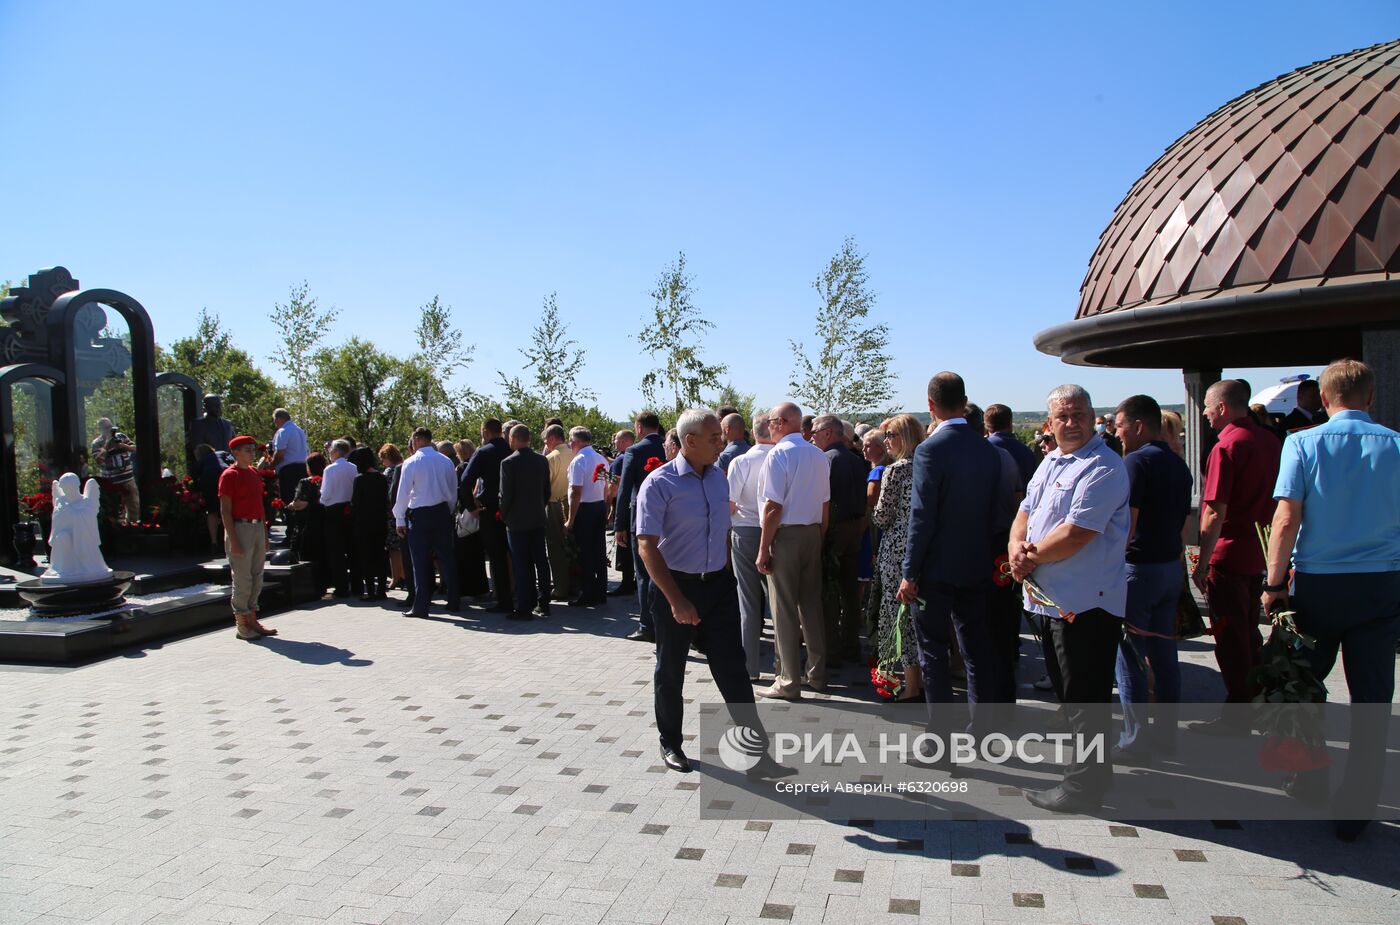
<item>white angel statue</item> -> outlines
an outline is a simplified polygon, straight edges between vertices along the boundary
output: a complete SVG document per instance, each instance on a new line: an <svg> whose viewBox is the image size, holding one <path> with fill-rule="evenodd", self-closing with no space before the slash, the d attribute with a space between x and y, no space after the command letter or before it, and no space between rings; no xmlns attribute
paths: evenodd
<svg viewBox="0 0 1400 925"><path fill-rule="evenodd" d="M100 487L95 480L89 479L84 489L77 474L70 472L62 475L55 483L51 533L49 539L49 567L40 577L42 582L72 584L106 581L113 577L113 572L107 565L101 552L98 525Z"/></svg>

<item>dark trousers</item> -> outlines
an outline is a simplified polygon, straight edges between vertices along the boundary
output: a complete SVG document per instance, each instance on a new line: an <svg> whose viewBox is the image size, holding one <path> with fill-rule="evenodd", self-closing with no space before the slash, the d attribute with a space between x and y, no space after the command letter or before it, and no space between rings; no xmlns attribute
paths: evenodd
<svg viewBox="0 0 1400 925"><path fill-rule="evenodd" d="M670 603L659 590L653 592L652 609L657 640L654 678L655 710L660 742L663 748L682 749L683 691L687 658L692 642L698 642L703 650L712 676L735 724L753 728L766 740L766 733L757 716L752 685L749 680L741 640L737 585L732 572L710 573L708 580L673 572L678 589L696 609L700 618L699 625L682 625L673 618Z"/></svg>
<svg viewBox="0 0 1400 925"><path fill-rule="evenodd" d="M492 508L483 508L480 512L480 532L486 558L489 564L491 584L497 607L506 610L514 610L514 595L510 574L511 554L504 525L496 516L496 511Z"/></svg>
<svg viewBox="0 0 1400 925"><path fill-rule="evenodd" d="M953 703L950 645L955 633L963 659L973 728L980 729L977 705L995 702L997 688L994 647L987 617L987 589L981 586L960 588L952 585L935 583L919 586L923 604L915 604L913 620L923 678L925 699L930 705Z"/></svg>
<svg viewBox="0 0 1400 925"><path fill-rule="evenodd" d="M629 536L632 557L635 569L637 596L639 606L640 624L641 629L654 631L654 621L652 597L651 593L653 586L640 554L636 534L634 530Z"/></svg>
<svg viewBox="0 0 1400 925"><path fill-rule="evenodd" d="M1110 730L1112 725L1111 703L1117 654L1123 633L1121 620L1103 609L1095 608L1076 615L1073 621L1052 618L1050 632L1063 686L1062 697L1071 734L1082 737L1087 746L1095 736L1101 737L1103 761L1078 762L1074 760L1073 744L1062 784L1068 791L1101 799L1111 784L1112 771Z"/></svg>
<svg viewBox="0 0 1400 925"><path fill-rule="evenodd" d="M484 547L480 530L465 537L454 537L454 553L460 593L465 596L476 597L488 593L489 585L486 572Z"/></svg>
<svg viewBox="0 0 1400 925"><path fill-rule="evenodd" d="M433 557L439 562L446 591L446 604L449 609L457 609L460 604L456 573L452 567L454 527L451 507L445 503L427 507L411 508L407 516L407 542L414 576L413 609L414 616L426 616L433 589Z"/></svg>
<svg viewBox="0 0 1400 925"><path fill-rule="evenodd" d="M300 481L308 476L308 471L305 463L290 463L277 470L277 476L281 500L285 503L291 503L295 495L296 489Z"/></svg>
<svg viewBox="0 0 1400 925"><path fill-rule="evenodd" d="M338 596L348 593L349 585L347 547L347 534L350 528L350 522L347 515L348 502L325 506L325 515L323 521L325 560L325 578Z"/></svg>
<svg viewBox="0 0 1400 925"><path fill-rule="evenodd" d="M988 615L987 623L992 645L994 673L993 699L999 703L1015 703L1017 698L1017 675L1022 614L1022 599L1019 586L1010 581L1006 587L994 586L988 593Z"/></svg>
<svg viewBox="0 0 1400 925"><path fill-rule="evenodd" d="M384 593L387 586L388 564L385 540L384 520L380 519L373 529L357 523L352 533L352 563L350 581L351 587L360 589L363 593L377 596Z"/></svg>
<svg viewBox="0 0 1400 925"><path fill-rule="evenodd" d="M860 609L859 576L861 538L864 533L866 522L864 516L832 525L826 534L822 560L824 572L834 569L834 575L823 574L823 610L828 659L855 658L859 657L859 637L863 615Z"/></svg>
<svg viewBox="0 0 1400 925"><path fill-rule="evenodd" d="M551 582L545 530L541 529L522 531L506 529L515 583L515 605L518 612L528 612L538 604L547 605L551 596Z"/></svg>
<svg viewBox="0 0 1400 925"><path fill-rule="evenodd" d="M1309 655L1313 672L1320 681L1330 674L1340 651L1351 703L1373 705L1350 710L1349 750L1342 784L1335 797L1339 818L1368 819L1374 815L1383 778L1394 684L1397 639L1400 639L1400 572L1336 574L1295 573L1292 600L1298 630L1317 639ZM1327 770L1312 772L1326 778Z"/></svg>
<svg viewBox="0 0 1400 925"><path fill-rule="evenodd" d="M1263 579L1261 575L1241 575L1222 570L1212 565L1207 574L1207 598L1211 613L1211 629L1214 636L1216 658L1226 690L1228 703L1250 703L1259 688L1249 681L1249 674L1259 665L1262 642L1259 623Z"/></svg>
<svg viewBox="0 0 1400 925"><path fill-rule="evenodd" d="M1040 643L1046 673L1058 702L1065 703L1064 685L1060 670L1058 658L1056 657L1052 631L1053 619L1030 611L1023 611L1037 626L1037 637Z"/></svg>
<svg viewBox="0 0 1400 925"><path fill-rule="evenodd" d="M606 600L607 566L605 529L606 525L606 502L597 501L580 504L574 519L573 536L579 548L581 571L579 598L585 602L602 603Z"/></svg>
<svg viewBox="0 0 1400 925"><path fill-rule="evenodd" d="M615 544L615 567L621 572L621 579L620 586L624 588L635 587L635 572L632 551L629 544Z"/></svg>

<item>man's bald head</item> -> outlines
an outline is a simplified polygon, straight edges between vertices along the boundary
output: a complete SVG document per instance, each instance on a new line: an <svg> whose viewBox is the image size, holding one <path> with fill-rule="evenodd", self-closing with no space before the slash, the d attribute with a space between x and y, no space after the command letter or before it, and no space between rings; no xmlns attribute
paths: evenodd
<svg viewBox="0 0 1400 925"><path fill-rule="evenodd" d="M745 434L745 423L743 417L737 413L732 413L723 417L721 424L723 439L730 443L743 439Z"/></svg>
<svg viewBox="0 0 1400 925"><path fill-rule="evenodd" d="M791 402L783 402L773 407L769 415L769 427L775 439L780 439L788 434L800 432L802 425L802 413L799 406Z"/></svg>

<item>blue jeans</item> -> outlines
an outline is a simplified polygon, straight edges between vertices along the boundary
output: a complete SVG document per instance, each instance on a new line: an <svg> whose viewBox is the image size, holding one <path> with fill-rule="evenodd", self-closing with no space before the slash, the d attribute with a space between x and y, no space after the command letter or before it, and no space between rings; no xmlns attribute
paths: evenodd
<svg viewBox="0 0 1400 925"><path fill-rule="evenodd" d="M451 506L445 503L436 505L409 509L407 520L407 540L414 580L413 592L413 615L426 617L433 590L433 568L432 557L436 556L441 566L448 608L455 610L459 605L456 569L452 567L454 526Z"/></svg>
<svg viewBox="0 0 1400 925"><path fill-rule="evenodd" d="M515 607L517 612L529 612L538 604L547 604L551 597L551 576L547 552L545 529L520 531L507 528L507 534L515 583Z"/></svg>
<svg viewBox="0 0 1400 925"><path fill-rule="evenodd" d="M1118 651L1115 674L1124 716L1123 728L1118 741L1119 748L1171 750L1175 745L1177 705L1180 701L1181 687L1177 643L1175 637L1177 608L1185 573L1181 562L1173 560L1165 563L1128 564L1125 634ZM1155 683L1157 705L1149 711L1155 719L1148 730L1148 683L1144 662L1150 666ZM1128 627L1134 627L1157 635L1135 635Z"/></svg>

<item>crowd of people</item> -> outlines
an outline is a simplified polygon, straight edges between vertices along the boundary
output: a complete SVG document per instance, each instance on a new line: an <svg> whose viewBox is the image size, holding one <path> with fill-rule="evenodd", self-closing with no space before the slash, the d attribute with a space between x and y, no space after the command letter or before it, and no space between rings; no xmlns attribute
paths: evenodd
<svg viewBox="0 0 1400 925"><path fill-rule="evenodd" d="M544 422L540 454L527 423L489 419L481 425L480 441L437 442L425 427L414 432L407 456L392 443L373 450L346 436L308 454L305 435L282 409L261 463L251 436L229 441L236 464L219 475L217 493L233 571L239 638L269 633L255 613L266 526L247 469L273 469L289 516L293 548L335 595L378 600L402 588L405 614L424 617L438 588L449 612L478 597L508 620L547 619L555 602L588 609L622 597L634 604L638 623L628 638L656 645L655 706L662 761L674 771L690 771L681 733L685 659L701 651L735 719L763 733L754 697L792 701L827 689L831 671L869 655L880 691L896 699L952 704L961 679L972 730L987 728L994 705L1016 702L1023 621L1031 620L1043 649L1047 679L1074 733L1104 733L1105 714L1081 707L1110 702L1116 687L1125 714L1110 761L1068 765L1059 784L1026 797L1053 812L1086 812L1100 807L1116 762L1144 764L1176 748L1172 712L1144 710L1180 700L1177 615L1189 579L1207 600L1226 702L1247 704L1257 694L1261 615L1290 602L1300 628L1318 641L1310 656L1316 677L1326 678L1340 649L1353 702L1391 702L1400 623L1400 435L1369 420L1375 378L1365 364L1348 359L1330 365L1295 420L1261 419L1242 380L1218 381L1205 393L1204 418L1213 434L1200 485L1200 524L1189 524L1195 484L1184 454L1182 418L1138 394L1098 418L1085 389L1065 384L1048 394L1044 426L1030 447L1014 434L1009 406L970 404L962 376L942 371L929 380L927 427L909 413L861 426L784 402L746 421L734 408L686 410L664 435L658 415L645 411L610 439L611 458L598 451L603 436L555 419ZM1380 779L1354 760L1343 784L1375 803ZM1241 733L1235 713L1225 713L1199 731ZM609 531L622 583L607 590ZM769 679L761 641L768 622L775 637ZM750 774L773 777L788 771L764 757ZM1199 529L1199 560L1186 559L1186 539ZM1338 822L1338 835L1355 838L1362 822ZM1300 774L1296 788L1320 786Z"/></svg>

